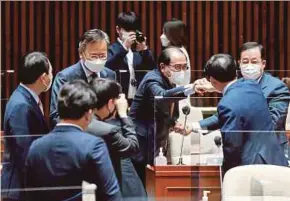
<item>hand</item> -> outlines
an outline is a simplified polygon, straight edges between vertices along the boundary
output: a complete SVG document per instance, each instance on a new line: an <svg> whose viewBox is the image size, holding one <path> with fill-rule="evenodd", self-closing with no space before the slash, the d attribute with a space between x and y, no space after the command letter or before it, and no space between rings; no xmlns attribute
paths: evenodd
<svg viewBox="0 0 290 201"><path fill-rule="evenodd" d="M136 36L135 32L130 32L130 35L124 40L123 45L128 49L130 49L132 45L135 41L136 40Z"/></svg>
<svg viewBox="0 0 290 201"><path fill-rule="evenodd" d="M195 81L193 85L194 85L194 89L196 93L198 93L202 95L206 92L213 92L217 91L215 89L209 81L208 82L206 78L201 78L203 79L199 79Z"/></svg>
<svg viewBox="0 0 290 201"><path fill-rule="evenodd" d="M175 132L180 134L183 135L187 136L188 135L192 132L192 128L191 128L188 126L187 125L184 129L184 125L178 122L177 122L174 127L174 130Z"/></svg>
<svg viewBox="0 0 290 201"><path fill-rule="evenodd" d="M146 45L147 39L148 38L144 37L145 39L145 41L141 43L137 42L136 49L138 51L143 51L148 49L148 46Z"/></svg>
<svg viewBox="0 0 290 201"><path fill-rule="evenodd" d="M116 104L116 109L118 113L118 115L122 118L126 118L127 116L128 103L125 97L125 94L120 94L120 97L117 99Z"/></svg>

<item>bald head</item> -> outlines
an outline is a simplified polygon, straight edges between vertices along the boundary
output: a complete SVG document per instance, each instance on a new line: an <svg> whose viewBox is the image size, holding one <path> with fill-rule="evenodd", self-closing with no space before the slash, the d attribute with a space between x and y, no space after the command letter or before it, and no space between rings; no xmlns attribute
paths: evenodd
<svg viewBox="0 0 290 201"><path fill-rule="evenodd" d="M158 65L160 68L160 64L168 65L171 64L186 64L186 57L184 53L178 48L174 47L169 47L162 51L161 55L159 57L158 61Z"/></svg>

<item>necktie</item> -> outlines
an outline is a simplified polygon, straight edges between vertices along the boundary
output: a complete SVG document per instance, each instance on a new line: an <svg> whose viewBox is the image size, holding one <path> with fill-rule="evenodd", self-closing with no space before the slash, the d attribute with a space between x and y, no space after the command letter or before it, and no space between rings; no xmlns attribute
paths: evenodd
<svg viewBox="0 0 290 201"><path fill-rule="evenodd" d="M44 115L43 105L42 104L41 100L39 100L38 103L38 105L43 115Z"/></svg>
<svg viewBox="0 0 290 201"><path fill-rule="evenodd" d="M92 73L91 76L92 81L93 79L98 78L98 74L96 73Z"/></svg>

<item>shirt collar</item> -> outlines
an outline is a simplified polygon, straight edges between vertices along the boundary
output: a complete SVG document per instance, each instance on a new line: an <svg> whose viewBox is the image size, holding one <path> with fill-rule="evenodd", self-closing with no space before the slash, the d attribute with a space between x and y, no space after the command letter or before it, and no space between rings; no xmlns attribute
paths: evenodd
<svg viewBox="0 0 290 201"><path fill-rule="evenodd" d="M261 75L257 80L257 81L259 84L264 74L263 72Z"/></svg>
<svg viewBox="0 0 290 201"><path fill-rule="evenodd" d="M70 126L75 127L81 130L82 131L84 130L79 126L75 124L69 123L57 123L57 126Z"/></svg>
<svg viewBox="0 0 290 201"><path fill-rule="evenodd" d="M21 83L19 84L26 89L32 96L38 105L40 98L39 100L39 96L32 90L25 85Z"/></svg>
<svg viewBox="0 0 290 201"><path fill-rule="evenodd" d="M223 90L223 95L224 95L230 86L237 81L236 79L232 81L227 84Z"/></svg>

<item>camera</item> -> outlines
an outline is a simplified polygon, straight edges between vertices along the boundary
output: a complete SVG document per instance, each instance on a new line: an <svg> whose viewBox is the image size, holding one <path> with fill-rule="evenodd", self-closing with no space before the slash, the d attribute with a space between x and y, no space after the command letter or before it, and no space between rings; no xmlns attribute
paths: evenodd
<svg viewBox="0 0 290 201"><path fill-rule="evenodd" d="M135 34L136 32L136 41L140 43L144 42L145 41L145 37L144 37L143 33L137 30L136 30Z"/></svg>

